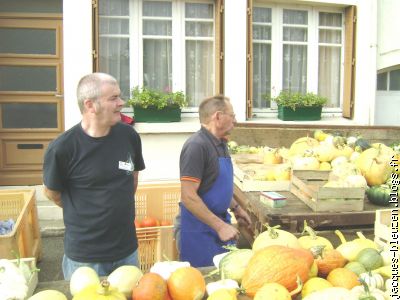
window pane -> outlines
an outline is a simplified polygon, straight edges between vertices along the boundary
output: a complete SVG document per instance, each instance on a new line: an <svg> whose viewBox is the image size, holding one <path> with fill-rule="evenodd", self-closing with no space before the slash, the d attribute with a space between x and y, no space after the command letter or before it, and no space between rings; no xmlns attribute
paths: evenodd
<svg viewBox="0 0 400 300"><path fill-rule="evenodd" d="M340 84L341 80L340 76L341 56L341 48L337 47L333 47L319 46L319 62L318 85L318 94L327 97L329 100L326 106L329 107L340 107Z"/></svg>
<svg viewBox="0 0 400 300"><path fill-rule="evenodd" d="M256 40L271 40L272 36L271 35L271 26L265 25L253 25L253 39Z"/></svg>
<svg viewBox="0 0 400 300"><path fill-rule="evenodd" d="M319 25L322 26L341 27L342 27L342 14L340 13L330 13L320 12L319 15Z"/></svg>
<svg viewBox="0 0 400 300"><path fill-rule="evenodd" d="M191 3L186 3L185 6L185 16L186 18L205 19L213 19L213 5L211 4Z"/></svg>
<svg viewBox="0 0 400 300"><path fill-rule="evenodd" d="M400 70L390 71L390 77L389 90L393 91L397 91L400 90Z"/></svg>
<svg viewBox="0 0 400 300"><path fill-rule="evenodd" d="M284 9L283 12L283 23L286 24L292 24L307 25L308 23L308 15L307 11L303 11L291 10Z"/></svg>
<svg viewBox="0 0 400 300"><path fill-rule="evenodd" d="M36 1L28 0L0 0L0 12L6 12L13 13L11 12L24 13L62 13L62 0L34 0Z"/></svg>
<svg viewBox="0 0 400 300"><path fill-rule="evenodd" d="M319 32L319 42L322 43L328 43L341 44L342 40L341 39L341 30L328 30L320 29Z"/></svg>
<svg viewBox="0 0 400 300"><path fill-rule="evenodd" d="M0 66L0 91L56 91L56 67L50 66Z"/></svg>
<svg viewBox="0 0 400 300"><path fill-rule="evenodd" d="M272 21L272 12L271 8L265 8L255 7L253 11L253 22L267 23L271 23Z"/></svg>
<svg viewBox="0 0 400 300"><path fill-rule="evenodd" d="M386 91L387 89L387 77L388 73L386 72L378 74L377 75L377 90Z"/></svg>
<svg viewBox="0 0 400 300"><path fill-rule="evenodd" d="M213 42L205 41L186 41L186 94L189 98L189 107L197 107L202 99L214 95L214 82L215 78L214 67L214 57Z"/></svg>
<svg viewBox="0 0 400 300"><path fill-rule="evenodd" d="M271 84L271 44L265 44L253 43L253 108L263 108L270 107L270 100L266 101L265 97L270 98Z"/></svg>
<svg viewBox="0 0 400 300"><path fill-rule="evenodd" d="M146 35L154 35L167 36L171 36L172 34L172 22L167 20L168 21L160 20L143 20L143 34Z"/></svg>
<svg viewBox="0 0 400 300"><path fill-rule="evenodd" d="M287 90L292 92L296 92L305 93L307 86L307 47L300 45L283 45L283 75L282 79L283 85L283 90Z"/></svg>
<svg viewBox="0 0 400 300"><path fill-rule="evenodd" d="M130 88L129 63L130 59L129 52L129 38L104 37L100 37L99 44L99 70L106 73L110 74L115 77L118 81L120 85L122 96L126 98L130 95Z"/></svg>
<svg viewBox="0 0 400 300"><path fill-rule="evenodd" d="M99 11L99 15L116 16L128 16L129 14L129 0L112 0L106 1L100 0L99 2L98 0Z"/></svg>
<svg viewBox="0 0 400 300"><path fill-rule="evenodd" d="M186 29L185 27L187 37L211 37L214 35L213 30L213 23L199 22L192 22L186 21Z"/></svg>
<svg viewBox="0 0 400 300"><path fill-rule="evenodd" d="M172 45L172 40L151 40L147 39L143 41L143 85L160 91L172 90L172 53L171 49Z"/></svg>
<svg viewBox="0 0 400 300"><path fill-rule="evenodd" d="M287 28L283 28L283 40L286 41L295 41L306 42L307 40L307 29L305 28L289 28L285 27Z"/></svg>
<svg viewBox="0 0 400 300"><path fill-rule="evenodd" d="M0 28L0 53L27 54L45 54L56 55L56 31L53 29L42 29L20 28Z"/></svg>
<svg viewBox="0 0 400 300"><path fill-rule="evenodd" d="M144 1L143 4L143 16L150 17L171 17L172 15L172 7L171 2L161 1Z"/></svg>
<svg viewBox="0 0 400 300"><path fill-rule="evenodd" d="M2 127L7 129L18 128L57 128L57 104L53 103L7 103L1 105L2 117Z"/></svg>
<svg viewBox="0 0 400 300"><path fill-rule="evenodd" d="M129 20L127 19L112 19L105 17L100 17L99 26L99 33L102 34L129 34Z"/></svg>

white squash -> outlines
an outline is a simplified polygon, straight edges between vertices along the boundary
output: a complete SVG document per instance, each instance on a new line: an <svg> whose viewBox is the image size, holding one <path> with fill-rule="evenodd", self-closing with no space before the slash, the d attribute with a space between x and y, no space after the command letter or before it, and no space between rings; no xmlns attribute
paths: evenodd
<svg viewBox="0 0 400 300"><path fill-rule="evenodd" d="M70 282L70 292L72 296L73 296L82 290L86 287L90 285L96 285L100 284L100 281L98 276L95 270L89 267L85 266L81 267L80 267L74 271L71 277Z"/></svg>
<svg viewBox="0 0 400 300"><path fill-rule="evenodd" d="M133 289L136 285L139 280L143 275L142 271L138 267L131 265L125 265L117 268L109 275L107 279L111 286L117 288L119 292L123 293L127 297L131 297Z"/></svg>
<svg viewBox="0 0 400 300"><path fill-rule="evenodd" d="M384 288L384 281L383 277L379 274L374 274L366 272L359 275L359 278L365 281L365 282L368 286L370 289L375 288L383 290Z"/></svg>
<svg viewBox="0 0 400 300"><path fill-rule="evenodd" d="M371 296L375 298L375 300L387 300L385 293L383 291L376 288L370 288L367 290L362 286L359 285L352 288L350 293L358 299L363 299L368 296Z"/></svg>
<svg viewBox="0 0 400 300"><path fill-rule="evenodd" d="M289 247L294 248L301 248L297 238L295 235L287 231L278 229L273 227L267 226L267 230L263 232L257 236L253 243L252 250L255 251L271 245L280 245Z"/></svg>
<svg viewBox="0 0 400 300"><path fill-rule="evenodd" d="M62 293L56 290L44 290L35 294L29 298L27 299L30 300L67 300L67 297Z"/></svg>

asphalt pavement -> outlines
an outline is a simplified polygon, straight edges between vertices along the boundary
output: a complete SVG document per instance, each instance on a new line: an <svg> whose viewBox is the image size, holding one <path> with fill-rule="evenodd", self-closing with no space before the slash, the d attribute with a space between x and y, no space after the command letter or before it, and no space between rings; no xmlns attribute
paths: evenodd
<svg viewBox="0 0 400 300"><path fill-rule="evenodd" d="M37 264L37 266L40 270L38 274L39 282L45 282L52 281L63 280L62 268L61 267L62 257L64 252L63 247L63 234L61 235L42 235L42 255L41 259Z"/></svg>

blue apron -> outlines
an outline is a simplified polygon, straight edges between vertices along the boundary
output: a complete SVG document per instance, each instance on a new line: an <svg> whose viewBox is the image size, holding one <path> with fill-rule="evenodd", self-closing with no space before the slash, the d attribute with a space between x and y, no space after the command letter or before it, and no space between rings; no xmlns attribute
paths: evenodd
<svg viewBox="0 0 400 300"><path fill-rule="evenodd" d="M224 242L220 240L215 230L199 220L180 202L181 210L180 260L185 261L189 261L193 267L204 267L213 265L213 257L218 254L228 251L222 247L230 242ZM229 208L233 195L233 169L231 159L224 157L219 157L219 174L211 189L201 196L202 200L211 212L218 216L227 223L230 223L230 216L227 210Z"/></svg>

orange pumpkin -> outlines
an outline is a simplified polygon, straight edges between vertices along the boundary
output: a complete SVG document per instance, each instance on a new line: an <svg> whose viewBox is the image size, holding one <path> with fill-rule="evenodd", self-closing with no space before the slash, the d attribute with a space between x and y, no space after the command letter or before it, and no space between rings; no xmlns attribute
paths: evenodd
<svg viewBox="0 0 400 300"><path fill-rule="evenodd" d="M344 267L347 261L339 251L334 249L328 249L323 251L322 250L322 254L316 258L317 265L318 269L318 275L325 278L331 271L337 268L341 268Z"/></svg>
<svg viewBox="0 0 400 300"><path fill-rule="evenodd" d="M311 251L303 249L297 249L279 245L272 245L259 250L251 258L242 279L242 286L245 290L246 294L252 296L266 283L273 282L281 284L290 292L296 289L297 285L297 276L299 276L302 282L306 282L308 278L311 266L312 266L314 259Z"/></svg>
<svg viewBox="0 0 400 300"><path fill-rule="evenodd" d="M132 295L132 300L163 300L167 299L168 292L167 283L159 274L150 272L143 275L136 286L133 288Z"/></svg>
<svg viewBox="0 0 400 300"><path fill-rule="evenodd" d="M189 300L187 299L195 300L199 300L203 299L205 292L206 284L202 274L199 270L193 267L183 267L179 268L172 273L167 282L168 286L168 290L170 295L173 300Z"/></svg>
<svg viewBox="0 0 400 300"><path fill-rule="evenodd" d="M350 290L351 289L356 286L360 285L360 283L358 280L358 276L353 272L345 268L338 268L333 270L328 274L327 279L334 287L342 287Z"/></svg>

